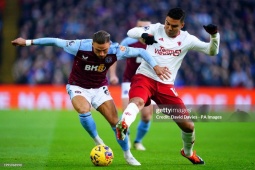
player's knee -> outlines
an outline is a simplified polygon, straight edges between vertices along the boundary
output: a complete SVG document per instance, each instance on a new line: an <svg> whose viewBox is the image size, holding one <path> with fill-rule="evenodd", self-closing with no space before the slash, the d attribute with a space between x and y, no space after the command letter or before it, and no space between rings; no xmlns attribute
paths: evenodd
<svg viewBox="0 0 255 170"><path fill-rule="evenodd" d="M133 98L130 100L130 104L131 102L135 104L136 104L139 109L142 109L143 108L145 104L143 100L143 99L136 97L137 98Z"/></svg>
<svg viewBox="0 0 255 170"><path fill-rule="evenodd" d="M194 130L194 123L192 122L188 122L186 123L185 124L181 129L185 132L188 133L192 133Z"/></svg>
<svg viewBox="0 0 255 170"><path fill-rule="evenodd" d="M108 121L111 127L115 127L117 124L119 120L118 116L114 116L109 120Z"/></svg>
<svg viewBox="0 0 255 170"><path fill-rule="evenodd" d="M84 107L80 106L82 107L76 107L75 110L79 113L86 113L90 111L91 110Z"/></svg>
<svg viewBox="0 0 255 170"><path fill-rule="evenodd" d="M146 122L147 123L150 121L151 117L151 115L149 114L143 114L142 112L141 117L142 121Z"/></svg>

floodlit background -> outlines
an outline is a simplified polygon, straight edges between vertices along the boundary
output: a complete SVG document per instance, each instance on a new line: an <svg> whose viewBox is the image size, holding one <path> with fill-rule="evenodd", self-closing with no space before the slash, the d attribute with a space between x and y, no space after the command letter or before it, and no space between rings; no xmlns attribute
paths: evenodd
<svg viewBox="0 0 255 170"><path fill-rule="evenodd" d="M95 169L89 159L89 154L94 145L88 134L81 127L77 114L73 109L65 89L65 85L72 67L73 56L56 47L41 47L37 46L25 47L15 47L11 45L11 40L20 37L31 39L46 37L55 37L65 39L84 39L91 38L94 32L102 29L110 32L112 41L120 42L125 37L128 30L136 25L137 18L148 18L154 23L163 23L169 9L175 7L181 7L186 11L185 30L202 40L209 41L209 35L204 31L203 26L212 23L217 25L221 38L219 55L211 57L204 54L190 51L184 59L175 83L179 95L187 105L197 105L201 104L227 106L245 106L245 113L251 113L254 119L255 101L255 32L255 0L120 0L116 1L112 0L0 0L0 169L91 169ZM206 165L198 168L209 169L254 169L255 122L240 122L238 120L234 122L209 122L196 122L196 141L195 150L205 160ZM161 121L152 121L151 129L142 142L148 150L142 153L132 149L132 153L142 164L141 169L198 169L179 154L182 144L179 128L172 122ZM114 138L113 132L102 116L93 109L93 116L96 121L99 133L104 140L114 150L115 158L109 169L130 169L123 159L123 154ZM120 85L108 87L119 110L121 108ZM121 84L125 61L118 61L117 73ZM140 118L138 117L131 128L131 140L135 138L137 124ZM222 109L223 114L229 114ZM7 167L7 165L15 166L19 167Z"/></svg>
<svg viewBox="0 0 255 170"><path fill-rule="evenodd" d="M219 54L214 57L209 57L203 54L194 52L188 53L183 62L175 84L178 86L211 86L238 87L253 88L255 81L255 35L254 31L255 23L255 1L249 0L200 0L188 1L168 0L155 1L149 0L129 1L121 0L117 1L109 0L96 0L92 1L86 0L57 0L53 1L49 0L16 0L10 1L1 0L0 6L1 14L0 26L1 32L1 83L7 83L30 84L62 84L66 83L71 67L73 57L59 49L50 47L46 48L37 47L21 48L15 48L10 45L10 40L20 36L29 39L44 37L56 37L66 39L78 39L91 38L93 33L101 29L105 30L111 33L112 41L120 42L126 35L127 30L135 26L137 19L147 17L154 23L164 23L165 18L169 9L177 6L181 7L186 11L185 30L205 41L209 41L209 35L204 30L202 26L212 23L217 25L221 35L220 50ZM124 67L120 66L118 72L120 80L122 82L122 72Z"/></svg>

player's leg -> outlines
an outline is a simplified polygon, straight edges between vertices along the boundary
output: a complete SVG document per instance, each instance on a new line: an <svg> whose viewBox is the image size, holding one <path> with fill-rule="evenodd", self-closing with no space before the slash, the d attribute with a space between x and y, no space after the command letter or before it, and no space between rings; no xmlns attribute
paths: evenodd
<svg viewBox="0 0 255 170"><path fill-rule="evenodd" d="M156 104L164 104L165 107L170 107L171 112L165 114L167 114L172 115L177 118L173 118L173 119L182 131L181 132L182 139L183 143L183 147L181 150L181 154L188 159L194 164L204 164L204 162L198 155L197 156L195 150L193 153L193 148L195 140L195 132L194 123L189 119L183 117L187 117L190 115L186 107L181 99L182 98L179 98L177 93L173 87L165 85L162 85L161 87L160 85L161 93L158 93L159 96L157 96L157 101L160 101Z"/></svg>
<svg viewBox="0 0 255 170"><path fill-rule="evenodd" d="M129 97L128 95L130 88L131 83L129 82L124 82L122 83L121 84L121 91L122 107L122 111L124 111L127 106L129 101ZM130 131L127 132L128 138L129 147L131 148L130 133Z"/></svg>
<svg viewBox="0 0 255 170"><path fill-rule="evenodd" d="M132 80L131 87L129 92L129 96L130 100L128 105L124 111L121 117L121 119L116 126L117 132L117 138L120 139L124 140L127 131L130 126L134 121L135 120L137 115L142 108L143 108L145 104L148 105L150 104L150 98L151 94L155 88L150 85L150 80L145 76L138 74L132 78Z"/></svg>
<svg viewBox="0 0 255 170"><path fill-rule="evenodd" d="M115 137L116 135L116 127L115 127L119 119L118 118L117 108L116 107L109 93L105 92L107 93L103 92L109 89L106 88L108 87L104 88L105 86L103 88L99 88L99 89L96 93L96 95L92 102L93 107L97 109L105 118L109 123L115 133ZM124 153L124 157L128 164L138 166L136 165L141 165L133 156L130 150L130 148L128 142L128 138L127 138L124 140L118 140L116 137L116 139L118 143L121 147Z"/></svg>
<svg viewBox="0 0 255 170"><path fill-rule="evenodd" d="M96 125L90 111L91 107L90 103L88 101L84 96L86 96L86 90L81 88L77 86L67 85L66 88L71 99L72 104L75 110L78 112L79 116L80 122L83 127L89 134L93 139L96 145L103 144L104 144L103 140L99 137L96 127ZM89 96L87 95L88 96L87 98L89 99Z"/></svg>
<svg viewBox="0 0 255 170"><path fill-rule="evenodd" d="M153 105L151 105L144 107L141 111L141 119L138 124L136 137L134 143L134 148L137 150L145 150L147 149L143 146L142 141L142 140L149 130L151 122L151 120L150 122L152 116L153 110Z"/></svg>
<svg viewBox="0 0 255 170"><path fill-rule="evenodd" d="M181 134L183 142L183 148L181 150L181 154L188 159L194 164L205 164L202 158L197 155L195 150L194 152L193 149L193 148L195 140L195 134L194 123L190 121L186 120L182 121L178 121L176 122L178 126L182 129L182 134Z"/></svg>

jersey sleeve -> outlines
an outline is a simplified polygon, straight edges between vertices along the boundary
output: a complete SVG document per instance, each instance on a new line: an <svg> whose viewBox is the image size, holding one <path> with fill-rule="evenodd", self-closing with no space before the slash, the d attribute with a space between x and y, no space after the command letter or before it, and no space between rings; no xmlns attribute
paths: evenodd
<svg viewBox="0 0 255 170"><path fill-rule="evenodd" d="M192 44L190 49L193 50L205 53L206 54L213 56L218 54L219 50L220 39L220 35L218 32L217 34L213 36L211 34L210 41L209 43L205 42L204 42L200 40L196 37L194 36L190 36L192 37L192 41L191 44Z"/></svg>
<svg viewBox="0 0 255 170"><path fill-rule="evenodd" d="M125 38L121 41L120 45L126 46L130 46L129 45L137 42L138 40L133 38L127 37Z"/></svg>
<svg viewBox="0 0 255 170"><path fill-rule="evenodd" d="M34 39L33 41L33 45L51 46L55 46L65 49L63 50L73 55L76 55L79 49L81 42L81 40L67 40L56 38L40 38L38 39Z"/></svg>
<svg viewBox="0 0 255 170"><path fill-rule="evenodd" d="M129 45L129 41L127 36L126 38L121 41L120 45L127 46Z"/></svg>
<svg viewBox="0 0 255 170"><path fill-rule="evenodd" d="M117 60L119 60L127 58L136 57L140 57L144 59L152 68L157 65L157 64L154 58L150 56L148 52L145 49L139 48L128 47L119 45L117 49L117 54L116 52Z"/></svg>
<svg viewBox="0 0 255 170"><path fill-rule="evenodd" d="M154 35L154 31L158 25L159 24L151 24L151 25L143 27L135 27L131 29L127 32L127 35L132 38L140 38L143 33L146 33Z"/></svg>

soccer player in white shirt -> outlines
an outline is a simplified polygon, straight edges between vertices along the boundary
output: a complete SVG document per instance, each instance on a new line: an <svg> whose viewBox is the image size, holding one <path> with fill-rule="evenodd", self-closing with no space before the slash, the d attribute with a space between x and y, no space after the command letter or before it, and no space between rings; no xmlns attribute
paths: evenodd
<svg viewBox="0 0 255 170"><path fill-rule="evenodd" d="M189 114L182 100L179 98L177 93L174 88L174 82L179 68L184 57L189 50L193 50L207 54L212 56L217 54L219 50L219 46L220 36L215 25L211 24L203 27L210 35L210 42L202 42L196 37L190 34L186 31L181 30L184 26L185 12L180 8L172 8L168 13L165 20L165 24L163 25L159 23L144 27L135 27L128 31L128 36L132 38L138 38L142 37L147 45L148 45L146 50L153 56L159 65L167 67L171 73L171 78L167 80L160 80L146 62L143 61L137 70L136 75L132 78L131 87L129 94L129 104L124 111L121 119L116 127L117 133L117 138L124 139L127 131L130 126L135 119L138 112L145 106L150 104L151 99L155 101L157 105L164 105L173 108L174 112L170 113L174 120L180 128L182 132L183 147L181 150L181 155L190 160L194 164L204 164L204 162L196 153L193 149L195 138L194 124L191 120L185 119L180 120L179 118L184 115L189 116ZM182 114L177 110L183 110Z"/></svg>

